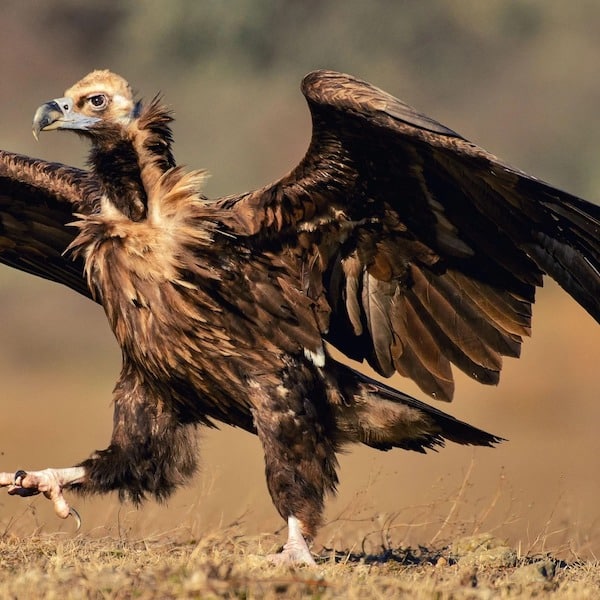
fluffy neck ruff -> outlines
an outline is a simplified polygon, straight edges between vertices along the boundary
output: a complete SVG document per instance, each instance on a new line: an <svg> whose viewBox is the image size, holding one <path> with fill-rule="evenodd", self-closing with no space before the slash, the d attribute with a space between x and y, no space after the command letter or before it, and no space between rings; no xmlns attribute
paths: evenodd
<svg viewBox="0 0 600 600"><path fill-rule="evenodd" d="M126 217L133 221L142 221L147 217L149 196L164 173L176 165L172 151L172 134L170 126L173 119L170 111L161 104L159 97L155 97L148 107L143 108L138 104L134 118L127 124L104 123L96 128L89 159L90 166L101 181L105 197Z"/></svg>

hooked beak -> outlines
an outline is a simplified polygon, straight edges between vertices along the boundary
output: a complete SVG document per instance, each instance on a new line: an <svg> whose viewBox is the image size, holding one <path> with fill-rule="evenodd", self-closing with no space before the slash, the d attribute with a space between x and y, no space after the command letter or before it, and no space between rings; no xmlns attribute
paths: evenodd
<svg viewBox="0 0 600 600"><path fill-rule="evenodd" d="M87 116L73 110L73 99L64 97L50 101L40 106L35 113L32 126L32 131L35 138L38 141L40 131L48 131L58 129L69 129L82 131L86 131L93 125L99 122L101 118Z"/></svg>

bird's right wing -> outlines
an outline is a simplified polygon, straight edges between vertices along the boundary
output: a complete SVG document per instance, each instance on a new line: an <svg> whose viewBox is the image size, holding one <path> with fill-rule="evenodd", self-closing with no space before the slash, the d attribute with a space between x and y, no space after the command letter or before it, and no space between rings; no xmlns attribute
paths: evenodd
<svg viewBox="0 0 600 600"><path fill-rule="evenodd" d="M293 263L297 275L296 288L314 302L322 337L351 359L366 360L378 373L389 377L396 371L413 379L427 394L450 401L454 388L451 363L481 383L497 384L504 356L518 357L524 335L529 335L535 290L547 272L600 323L600 207L561 191L511 167L453 131L370 84L340 73L319 70L305 77L302 88L312 113L313 131L309 149L295 169L275 183L241 196L222 199L216 206L229 211L240 223L232 232L246 238L254 253L265 253ZM304 341L315 327L299 308L294 314ZM303 301L291 299L290 306L304 307ZM314 353L316 345L300 344Z"/></svg>
<svg viewBox="0 0 600 600"><path fill-rule="evenodd" d="M0 150L0 262L18 269L67 286L87 297L91 297L83 272L83 263L81 259L74 260L64 252L77 234L77 229L68 225L74 220L74 213L90 214L97 204L100 196L98 185L87 171Z"/></svg>

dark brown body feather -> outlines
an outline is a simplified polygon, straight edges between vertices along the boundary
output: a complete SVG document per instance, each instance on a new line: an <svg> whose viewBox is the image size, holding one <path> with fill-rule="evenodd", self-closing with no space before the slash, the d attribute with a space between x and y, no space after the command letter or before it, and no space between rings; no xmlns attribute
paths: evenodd
<svg viewBox="0 0 600 600"><path fill-rule="evenodd" d="M270 186L244 195L210 201L201 196L202 172L185 173L173 166L168 114L155 102L137 112L129 125L107 119L88 132L93 144L90 173L4 153L0 153L0 261L67 285L101 303L123 351L123 369L115 390L115 425L110 447L83 462L88 474L81 491L119 490L138 500L149 492L162 497L194 471L193 425L224 421L258 434L264 447L268 488L282 517L298 516L306 534L312 535L320 523L324 494L336 488L336 452L346 443L359 442L384 450L396 447L420 451L442 445L446 439L465 444L490 445L500 440L332 360L325 344L330 343L352 359L365 360L384 376L399 371L437 399L450 400L454 391L451 363L483 383L497 383L503 356L518 356L523 336L529 334L535 289L547 272L596 319L600 321L600 209L508 167L448 129L370 85L334 72L315 72L302 83L313 118L313 136L307 155L290 174ZM77 214L77 227L66 227Z"/></svg>

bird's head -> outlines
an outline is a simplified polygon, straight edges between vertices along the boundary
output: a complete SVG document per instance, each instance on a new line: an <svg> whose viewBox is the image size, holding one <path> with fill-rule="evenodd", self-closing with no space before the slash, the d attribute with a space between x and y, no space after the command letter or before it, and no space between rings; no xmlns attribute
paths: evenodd
<svg viewBox="0 0 600 600"><path fill-rule="evenodd" d="M107 70L95 70L65 91L64 97L47 102L38 108L33 118L33 133L37 140L40 131L59 130L71 130L92 136L96 133L111 126L126 126L136 117L139 110L139 104L135 102L131 88L125 79Z"/></svg>

